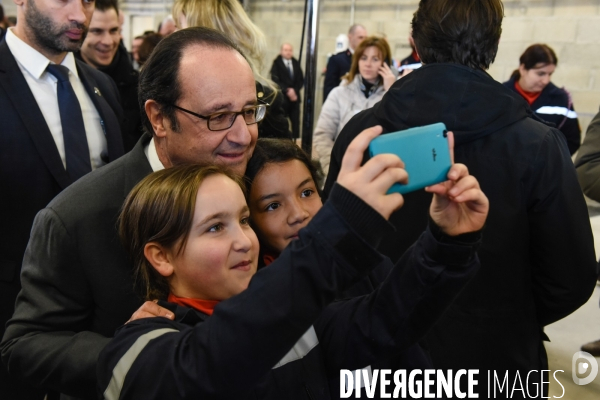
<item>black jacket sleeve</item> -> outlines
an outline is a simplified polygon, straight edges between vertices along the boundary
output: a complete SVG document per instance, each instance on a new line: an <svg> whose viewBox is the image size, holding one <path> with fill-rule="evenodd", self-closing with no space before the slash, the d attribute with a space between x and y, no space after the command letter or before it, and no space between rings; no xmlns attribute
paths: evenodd
<svg viewBox="0 0 600 400"><path fill-rule="evenodd" d="M583 143L580 148L575 162L575 166L577 170L578 178L584 192L587 196L596 201L600 201L600 113L597 113L588 127Z"/></svg>
<svg viewBox="0 0 600 400"><path fill-rule="evenodd" d="M468 240L462 241L444 235L438 232L439 239L432 234L432 229L428 228L413 246L406 251L381 286L369 295L344 301L335 302L326 309L315 325L315 329L322 345L331 375L339 375L340 368L354 370L365 367L380 359L392 357L401 353L419 341L449 306L464 286L475 274L480 266L476 251L481 239L481 233L470 234Z"/></svg>

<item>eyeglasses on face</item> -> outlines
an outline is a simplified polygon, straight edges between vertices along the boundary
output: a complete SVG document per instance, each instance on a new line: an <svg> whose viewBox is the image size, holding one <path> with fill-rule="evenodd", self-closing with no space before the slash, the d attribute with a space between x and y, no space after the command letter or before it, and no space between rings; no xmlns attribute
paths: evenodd
<svg viewBox="0 0 600 400"><path fill-rule="evenodd" d="M249 125L255 124L263 120L266 114L267 107L271 105L259 99L260 104L247 107L238 112L219 112L204 116L191 111L173 104L172 106L177 109L199 118L207 120L208 129L212 131L219 131L229 129L234 123L238 115L242 115L247 126Z"/></svg>

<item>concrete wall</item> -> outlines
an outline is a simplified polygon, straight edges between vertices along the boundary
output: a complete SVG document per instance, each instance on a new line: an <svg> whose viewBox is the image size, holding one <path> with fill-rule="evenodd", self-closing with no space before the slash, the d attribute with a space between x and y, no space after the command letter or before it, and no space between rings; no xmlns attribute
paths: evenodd
<svg viewBox="0 0 600 400"><path fill-rule="evenodd" d="M538 42L545 43L554 48L559 59L558 67L553 77L553 83L570 91L584 132L592 117L598 112L600 104L600 4L597 0L506 0L505 4L505 16L502 36L497 57L489 72L496 80L505 81L518 65L518 58L528 45ZM410 52L407 39L413 12L418 8L418 0L321 0L317 70L321 71L326 67L327 53L334 51L337 34L346 33L350 23L356 22L365 25L369 33L385 33L392 48L394 57L400 59L406 57ZM269 50L265 60L266 70L278 53L280 44L285 41L293 43L297 58L303 18L304 0L250 0L249 13L253 19L266 33L269 41ZM323 78L319 78L317 108L321 103ZM352 6L354 2L354 17L352 20Z"/></svg>

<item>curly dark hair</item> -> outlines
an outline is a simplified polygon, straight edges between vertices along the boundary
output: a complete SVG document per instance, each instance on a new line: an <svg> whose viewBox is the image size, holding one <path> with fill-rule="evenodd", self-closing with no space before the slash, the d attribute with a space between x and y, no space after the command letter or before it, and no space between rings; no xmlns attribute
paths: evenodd
<svg viewBox="0 0 600 400"><path fill-rule="evenodd" d="M501 31L501 25L504 14L502 0L421 0L412 20L413 38L419 55L423 63L455 63L478 69L487 69L496 57Z"/></svg>
<svg viewBox="0 0 600 400"><path fill-rule="evenodd" d="M252 184L256 176L267 164L276 163L283 163L293 160L298 160L304 164L310 172L311 176L317 187L317 191L320 197L321 195L320 187L323 180L323 174L317 161L313 160L303 149L291 141L272 138L259 138L252 156L248 163L244 177L248 195L250 193Z"/></svg>

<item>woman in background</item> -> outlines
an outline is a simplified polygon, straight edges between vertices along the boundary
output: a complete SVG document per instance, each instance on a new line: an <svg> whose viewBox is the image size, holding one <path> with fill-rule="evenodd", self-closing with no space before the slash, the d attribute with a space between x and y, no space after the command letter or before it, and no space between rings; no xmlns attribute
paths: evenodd
<svg viewBox="0 0 600 400"><path fill-rule="evenodd" d="M266 48L266 41L264 33L251 21L238 0L175 0L172 14L176 18L179 29L196 26L208 27L225 33L238 46L252 68L255 78L257 90L257 99L270 104L265 118L259 125L259 137L292 138L288 121L283 108L283 99L282 94L274 82L260 74L263 67L263 59Z"/></svg>
<svg viewBox="0 0 600 400"><path fill-rule="evenodd" d="M384 94L395 81L396 77L385 61L391 58L390 48L386 40L380 37L372 36L366 38L359 44L352 57L352 62L350 70L342 79L341 84L330 92L322 108L314 133L314 144L317 155L325 176L328 172L330 157L334 142L342 129L351 118L360 111L371 107L382 99Z"/></svg>
<svg viewBox="0 0 600 400"><path fill-rule="evenodd" d="M556 68L558 60L556 55L552 48L544 44L533 44L526 49L519 59L520 65L518 69L513 72L509 80L503 84L521 95L528 103L536 115L543 120L553 123L565 136L570 154L574 154L580 146L581 138L581 132L576 113L574 109L570 93L554 85L550 80Z"/></svg>

